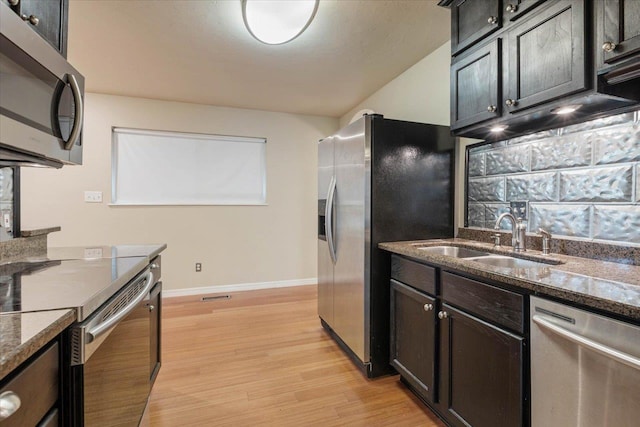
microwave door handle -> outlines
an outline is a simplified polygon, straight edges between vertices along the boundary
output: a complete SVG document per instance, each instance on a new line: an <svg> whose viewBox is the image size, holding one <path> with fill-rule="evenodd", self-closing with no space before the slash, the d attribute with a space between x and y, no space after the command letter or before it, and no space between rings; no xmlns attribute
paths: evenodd
<svg viewBox="0 0 640 427"><path fill-rule="evenodd" d="M67 79L71 88L75 105L75 113L73 126L69 138L65 143L64 150L71 150L78 139L79 138L83 123L83 113L84 111L82 95L80 91L80 88L74 75L72 74L67 74Z"/></svg>
<svg viewBox="0 0 640 427"><path fill-rule="evenodd" d="M335 177L332 177L326 203L325 210L325 233L328 243L330 256L332 260L333 264L335 264L337 260L335 246L333 231L333 212L334 198L336 187L336 182Z"/></svg>

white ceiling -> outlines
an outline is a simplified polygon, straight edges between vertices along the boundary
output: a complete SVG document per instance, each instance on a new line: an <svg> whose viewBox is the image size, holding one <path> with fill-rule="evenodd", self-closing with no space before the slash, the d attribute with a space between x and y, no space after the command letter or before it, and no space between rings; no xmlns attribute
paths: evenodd
<svg viewBox="0 0 640 427"><path fill-rule="evenodd" d="M437 0L321 0L315 19L302 35L289 44L270 46L258 42L245 30L239 0L92 0L72 0L70 4L68 57L70 61L86 77L86 90L93 92L205 104L339 117L449 39L449 11L437 6Z"/></svg>

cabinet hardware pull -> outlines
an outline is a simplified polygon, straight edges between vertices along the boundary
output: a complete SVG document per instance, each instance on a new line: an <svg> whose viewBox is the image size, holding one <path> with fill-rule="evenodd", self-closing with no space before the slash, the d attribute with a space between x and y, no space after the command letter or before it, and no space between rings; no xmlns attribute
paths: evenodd
<svg viewBox="0 0 640 427"><path fill-rule="evenodd" d="M616 49L617 45L609 40L602 45L602 49L606 52L608 53L612 52Z"/></svg>
<svg viewBox="0 0 640 427"><path fill-rule="evenodd" d="M505 102L506 105L510 107L515 106L517 102L515 100L511 99L507 99Z"/></svg>
<svg viewBox="0 0 640 427"><path fill-rule="evenodd" d="M487 21L489 24L493 25L497 24L498 20L496 16L490 16Z"/></svg>
<svg viewBox="0 0 640 427"><path fill-rule="evenodd" d="M38 18L34 15L26 16L28 15L23 15L21 16L22 20L27 21L34 26L37 26L39 23L39 18Z"/></svg>
<svg viewBox="0 0 640 427"><path fill-rule="evenodd" d="M155 306L151 304L146 305L148 306L149 311L153 311L155 308Z"/></svg>
<svg viewBox="0 0 640 427"><path fill-rule="evenodd" d="M487 111L491 113L493 113L497 111L497 107L494 105L490 105L487 107Z"/></svg>
<svg viewBox="0 0 640 427"><path fill-rule="evenodd" d="M507 4L506 11L509 13L514 13L518 10L517 5L511 4L509 4L508 6Z"/></svg>
<svg viewBox="0 0 640 427"><path fill-rule="evenodd" d="M21 400L19 396L14 392L9 390L4 392L0 394L0 421L4 420L8 418L12 415L20 408L21 404Z"/></svg>
<svg viewBox="0 0 640 427"><path fill-rule="evenodd" d="M428 311L426 312L433 310L433 304L427 303L428 304L424 304L424 311Z"/></svg>
<svg viewBox="0 0 640 427"><path fill-rule="evenodd" d="M438 314L438 318L442 320L443 319L449 318L448 317L448 313L445 311L440 311Z"/></svg>

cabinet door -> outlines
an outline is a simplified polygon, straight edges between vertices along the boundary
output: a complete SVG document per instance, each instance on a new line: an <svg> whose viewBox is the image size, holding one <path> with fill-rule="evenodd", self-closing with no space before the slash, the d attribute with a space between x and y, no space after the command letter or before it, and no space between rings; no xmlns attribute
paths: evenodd
<svg viewBox="0 0 640 427"><path fill-rule="evenodd" d="M457 129L500 116L502 108L500 100L501 84L501 39L496 39L495 41L461 58L451 66L451 129Z"/></svg>
<svg viewBox="0 0 640 427"><path fill-rule="evenodd" d="M523 422L524 391L523 380L523 338L519 337L453 308L444 303L440 315L445 318L441 321L441 388L440 400L446 409L449 420L455 426L491 427L508 427L521 426Z"/></svg>
<svg viewBox="0 0 640 427"><path fill-rule="evenodd" d="M451 34L452 54L454 55L501 28L502 22L502 0L458 0L451 6L452 17L451 26Z"/></svg>
<svg viewBox="0 0 640 427"><path fill-rule="evenodd" d="M507 39L508 45L508 89L505 95L505 103L508 112L514 112L589 88L585 70L586 65L585 13L583 0L562 0L554 4L537 15L508 31Z"/></svg>
<svg viewBox="0 0 640 427"><path fill-rule="evenodd" d="M162 282L158 282L150 292L148 307L150 314L150 381L152 386L159 371L161 363L161 298Z"/></svg>
<svg viewBox="0 0 640 427"><path fill-rule="evenodd" d="M66 34L67 22L68 0L21 0L16 7L19 8L19 14L24 17L34 17L38 20L37 25L30 23L28 24L46 40L51 44L66 57Z"/></svg>
<svg viewBox="0 0 640 427"><path fill-rule="evenodd" d="M435 349L435 299L413 289L395 280L391 280L391 310L390 363L413 387L423 398L434 401Z"/></svg>
<svg viewBox="0 0 640 427"><path fill-rule="evenodd" d="M604 63L609 64L614 63L621 59L626 58L630 55L636 55L640 54L640 1L636 0L602 0L597 3L597 6L604 9L601 14L603 21L603 38L599 44L598 48L603 49Z"/></svg>

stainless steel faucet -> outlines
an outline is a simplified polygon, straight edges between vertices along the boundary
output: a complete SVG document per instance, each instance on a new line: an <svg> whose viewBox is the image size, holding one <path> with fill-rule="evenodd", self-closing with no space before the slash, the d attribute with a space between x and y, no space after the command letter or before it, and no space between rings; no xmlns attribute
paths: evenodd
<svg viewBox="0 0 640 427"><path fill-rule="evenodd" d="M514 251L526 251L526 224L521 218L517 218L509 212L505 212L498 217L494 227L497 230L499 230L501 221L505 218L507 218L511 221L512 227L512 245Z"/></svg>
<svg viewBox="0 0 640 427"><path fill-rule="evenodd" d="M547 256L550 252L550 243L552 236L549 232L539 227L538 232L542 237L542 253Z"/></svg>

